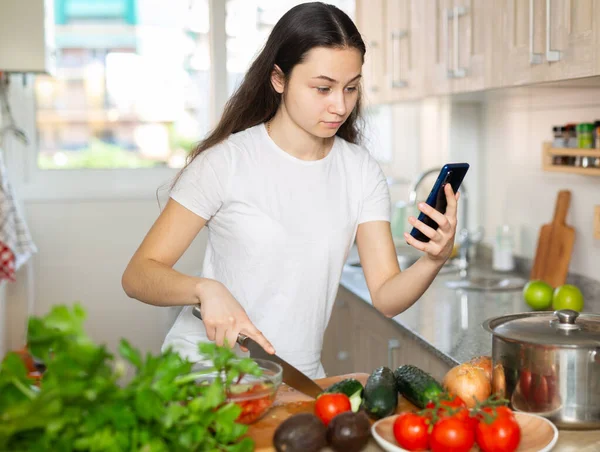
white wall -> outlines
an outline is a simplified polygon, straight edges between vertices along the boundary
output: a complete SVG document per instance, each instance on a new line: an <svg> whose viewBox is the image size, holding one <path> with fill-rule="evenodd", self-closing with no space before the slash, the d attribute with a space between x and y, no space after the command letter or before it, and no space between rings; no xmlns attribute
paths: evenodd
<svg viewBox="0 0 600 452"><path fill-rule="evenodd" d="M600 118L600 88L580 88L538 87L503 91L490 95L485 105L482 152L484 172L482 188L482 205L485 211L483 216L489 243L494 239L491 235L497 226L503 223L513 224L519 230L517 254L530 258L534 256L540 225L551 222L557 193L560 189L569 189L573 193L567 222L576 229L576 240L571 262L570 271L600 280L598 267L600 263L600 241L593 238L593 211L595 205L600 205L600 177L546 172L541 170L541 150L543 141L552 141L552 126L575 122L592 122Z"/></svg>
<svg viewBox="0 0 600 452"><path fill-rule="evenodd" d="M28 274L28 269L24 267L17 275L17 282L8 286L7 306L9 322L9 348L19 347L22 343L27 312L27 286L29 278L33 276L34 315L45 314L55 304L81 302L88 312L87 331L95 340L106 343L114 351L120 338L126 338L143 351L158 352L163 339L173 318L173 309L153 307L128 298L121 288L121 276L128 261L159 213L157 201L150 195L147 200L126 200L38 202L24 202L25 212L31 232L40 252L32 259L33 275ZM200 271L206 234L202 232L174 268L190 274Z"/></svg>

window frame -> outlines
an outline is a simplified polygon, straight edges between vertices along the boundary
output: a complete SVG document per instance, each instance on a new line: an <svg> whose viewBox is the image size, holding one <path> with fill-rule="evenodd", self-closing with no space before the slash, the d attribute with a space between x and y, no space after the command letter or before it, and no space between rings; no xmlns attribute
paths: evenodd
<svg viewBox="0 0 600 452"><path fill-rule="evenodd" d="M25 132L30 142L26 145L10 137L6 137L2 146L13 185L17 187L19 198L28 202L102 200L155 199L158 189L167 188L180 170L175 168L109 169L62 169L43 170L38 167L38 133L36 119L36 104L33 74L11 75L8 97L16 124ZM210 69L211 97L209 101L209 119L212 127L220 116L227 98L227 83L225 37L225 0L209 0L209 44L211 60Z"/></svg>

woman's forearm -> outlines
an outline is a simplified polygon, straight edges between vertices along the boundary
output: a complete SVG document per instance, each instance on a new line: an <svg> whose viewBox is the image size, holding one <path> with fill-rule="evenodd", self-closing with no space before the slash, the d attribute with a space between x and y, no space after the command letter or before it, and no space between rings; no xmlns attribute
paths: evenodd
<svg viewBox="0 0 600 452"><path fill-rule="evenodd" d="M423 256L407 269L395 275L386 281L373 296L373 306L388 317L394 317L407 309L411 306L422 296L438 273L445 261L435 261L425 256Z"/></svg>
<svg viewBox="0 0 600 452"><path fill-rule="evenodd" d="M200 303L200 293L203 285L212 281L206 278L194 277L183 274L162 263L148 259L142 259L130 262L122 277L122 286L128 296L148 304L158 306L176 306L196 304Z"/></svg>

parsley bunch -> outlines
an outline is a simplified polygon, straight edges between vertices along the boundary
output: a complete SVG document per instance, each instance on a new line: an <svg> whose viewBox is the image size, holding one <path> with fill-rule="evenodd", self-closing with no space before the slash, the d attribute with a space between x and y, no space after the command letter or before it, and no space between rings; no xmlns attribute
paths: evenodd
<svg viewBox="0 0 600 452"><path fill-rule="evenodd" d="M38 389L27 376L27 369L17 354L9 353L0 366L0 451L108 451L112 452L207 451L245 452L253 450L253 440L243 437L248 427L235 422L241 410L236 404L226 403L226 388L245 374L260 375L261 371L252 359L238 359L230 349L210 343L199 343L199 352L213 363L213 368L198 372L192 372L192 363L170 350L155 356L148 354L145 358L125 340L121 340L117 360L104 346L94 343L84 332L85 311L78 303L71 308L57 305L47 316L29 318L28 345L31 354L45 362L46 370ZM126 384L122 382L126 368L125 361L133 367L134 375ZM198 383L199 378L208 372L217 373L218 377Z"/></svg>

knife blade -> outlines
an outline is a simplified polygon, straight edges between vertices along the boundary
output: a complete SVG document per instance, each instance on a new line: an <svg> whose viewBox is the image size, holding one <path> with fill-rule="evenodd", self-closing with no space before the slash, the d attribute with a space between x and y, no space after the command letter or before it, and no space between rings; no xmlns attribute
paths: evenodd
<svg viewBox="0 0 600 452"><path fill-rule="evenodd" d="M275 354L270 354L265 351L260 344L244 334L240 333L237 338L237 343L249 350L250 356L252 358L269 360L278 364L282 367L282 378L284 383L292 388L309 396L315 398L322 393L323 389L307 376L292 365ZM201 311L199 307L195 306L192 311L193 315L202 321Z"/></svg>

